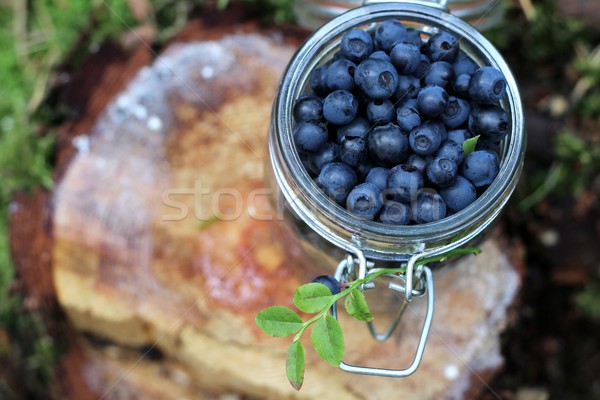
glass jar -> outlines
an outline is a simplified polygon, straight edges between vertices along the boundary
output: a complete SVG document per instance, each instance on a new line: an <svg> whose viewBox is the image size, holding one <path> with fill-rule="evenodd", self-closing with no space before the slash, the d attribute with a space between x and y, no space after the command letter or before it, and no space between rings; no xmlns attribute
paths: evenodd
<svg viewBox="0 0 600 400"><path fill-rule="evenodd" d="M481 31L490 28L499 22L504 14L504 1L500 0L431 0L446 6L450 11L454 15L469 23ZM330 20L349 10L363 5L366 0L297 0L294 5L294 12L297 22L302 26L312 31L318 28Z"/></svg>
<svg viewBox="0 0 600 400"><path fill-rule="evenodd" d="M313 275L340 273L340 268L351 270L356 263L355 276L361 278L371 269L392 264L406 264L407 272L402 281L406 303L418 292L413 285L413 279L421 279L421 292L429 291L428 301L430 306L423 331L425 339L433 307L433 287L430 271L413 277L415 263L421 258L436 255L479 239L498 216L515 188L522 168L526 140L524 114L518 88L510 69L496 49L473 27L442 9L412 2L406 3L389 2L369 4L346 12L323 26L309 37L291 59L281 81L274 103L269 136L272 182L276 190L277 207L286 227L294 232L314 268ZM500 145L500 168L498 176L476 201L460 212L437 221L421 225L395 226L358 218L336 204L321 191L306 171L295 148L292 132L294 123L292 113L294 101L307 89L310 75L315 68L328 62L338 50L343 33L356 27L372 31L378 23L387 19L395 19L421 32L422 37L427 37L440 30L450 32L460 39L461 50L478 64L492 66L503 72L507 82L506 94L500 103L510 116L511 130ZM348 371L378 375L385 375L371 368L356 371L344 364ZM390 335L395 325L384 335L372 331L376 339L382 340ZM406 376L406 369L399 374L385 376Z"/></svg>

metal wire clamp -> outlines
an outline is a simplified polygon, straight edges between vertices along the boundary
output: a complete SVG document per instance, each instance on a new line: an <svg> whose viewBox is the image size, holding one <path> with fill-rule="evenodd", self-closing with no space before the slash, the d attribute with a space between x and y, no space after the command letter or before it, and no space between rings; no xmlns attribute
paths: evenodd
<svg viewBox="0 0 600 400"><path fill-rule="evenodd" d="M397 327L406 308L413 298L427 295L427 309L419 341L414 358L410 366L404 369L389 369L351 365L342 361L339 367L344 371L352 373L386 377L405 377L410 375L418 369L422 359L433 317L434 307L434 292L433 275L430 269L424 265L420 265L415 268L415 263L420 257L414 254L407 263L405 275L383 274L402 283L389 282L389 288L403 294L397 313L389 327L382 333L377 332L372 322L367 322L370 333L377 341L383 341L389 338ZM342 283L357 279L361 279L379 271L372 262L366 260L361 251L356 259L350 254L338 264L335 275L336 279ZM372 281L363 285L360 290L372 289L376 286ZM337 319L337 302L331 308L331 315Z"/></svg>

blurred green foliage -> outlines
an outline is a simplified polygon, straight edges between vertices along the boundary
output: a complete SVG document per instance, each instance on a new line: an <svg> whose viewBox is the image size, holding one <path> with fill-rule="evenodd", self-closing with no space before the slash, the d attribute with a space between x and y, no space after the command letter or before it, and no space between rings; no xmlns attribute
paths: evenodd
<svg viewBox="0 0 600 400"><path fill-rule="evenodd" d="M585 188L589 188L592 181L600 172L600 146L592 144L570 131L560 132L557 137L554 151L558 160L563 163L566 169L565 177L561 183L566 190L576 195L580 194Z"/></svg>
<svg viewBox="0 0 600 400"><path fill-rule="evenodd" d="M497 25L485 32L485 36L508 58L509 64L513 59L517 62L512 63L511 67L517 75L517 81L521 77L531 82L547 80L549 76L555 79L554 86L548 89L557 92L569 89L568 81L563 78L564 68L574 56L576 42L587 40L584 27L581 21L571 18L567 18L558 11L556 6L557 0L540 0L533 3L533 10L527 20L522 9L513 2L511 7L507 9L506 17ZM535 66L535 73L530 69Z"/></svg>
<svg viewBox="0 0 600 400"><path fill-rule="evenodd" d="M519 202L518 207L521 212L527 212L544 199L555 201L569 197L574 200L585 191L600 195L598 186L600 173L600 145L593 130L598 128L600 119L600 35L598 31L585 26L582 21L567 17L557 10L557 0L540 0L533 3L533 11L527 20L522 11L516 7L509 11L508 18L485 34L511 61L511 57L519 62L512 64L519 81L519 75L523 76L522 80L530 83L536 81L546 86L548 97L560 99L566 106L563 114L554 115L557 121L565 122L553 139L553 147L549 149L553 159L550 165L540 168L523 184L528 192ZM586 316L600 319L600 283L589 283L575 299L575 303ZM587 118L591 120L586 123L581 122ZM575 119L578 123L572 124Z"/></svg>
<svg viewBox="0 0 600 400"><path fill-rule="evenodd" d="M542 200L551 195L562 196L567 195L575 197L581 194L586 188L590 188L593 181L600 173L600 146L592 144L572 131L565 130L559 133L556 137L553 151L554 161L547 171L537 174L530 179L529 186L534 188L529 195L522 199L519 204L519 209L524 212L529 210Z"/></svg>
<svg viewBox="0 0 600 400"><path fill-rule="evenodd" d="M0 304L6 304L7 288L12 277L7 240L7 225L10 197L15 191L28 190L38 187L50 188L52 184L51 152L54 140L53 135L48 132L41 134L42 127L47 126L45 118L48 114L41 111L55 68L71 51L83 32L90 32L88 40L90 46L122 31L124 23L133 22L126 0L104 2L84 0L63 1L39 0L32 2L0 2L0 46L3 50L0 60L0 279Z"/></svg>
<svg viewBox="0 0 600 400"><path fill-rule="evenodd" d="M585 286L584 290L575 297L576 303L583 312L587 315L597 320L600 320L600 282L590 282Z"/></svg>
<svg viewBox="0 0 600 400"><path fill-rule="evenodd" d="M0 329L10 332L20 340L11 347L9 357L22 361L18 367L18 374L31 384L32 395L47 396L44 392L35 393L36 388L44 388L51 379L52 367L55 357L55 345L50 337L45 334L39 315L22 312L22 302L16 297L10 295L9 290L14 273L9 254L8 233L8 223L11 195L17 191L29 191L37 187L49 189L52 185L52 170L51 159L54 140L50 121L56 119L51 110L47 110L44 102L55 72L55 67L65 59L85 32L87 48L123 31L123 24L133 22L126 0L109 1L105 4L101 1L78 0L66 1L37 0L29 2L25 1L5 2L0 3L0 47L3 51L0 60Z"/></svg>
<svg viewBox="0 0 600 400"><path fill-rule="evenodd" d="M566 18L556 10L556 0L543 0L534 3L535 11L533 19L525 32L518 32L521 37L522 45L526 51L524 54L530 59L538 64L546 62L554 63L560 65L564 63L566 57L570 57L573 52L573 44L582 37L584 27L582 23L576 19Z"/></svg>
<svg viewBox="0 0 600 400"><path fill-rule="evenodd" d="M577 112L584 117L594 119L600 122L600 44L592 49L588 43L579 43L577 55L572 65L579 75L578 80L571 94L571 99Z"/></svg>
<svg viewBox="0 0 600 400"><path fill-rule="evenodd" d="M251 4L255 9L260 11L263 16L264 21L268 23L282 24L294 22L293 6L296 0L247 0L247 3Z"/></svg>

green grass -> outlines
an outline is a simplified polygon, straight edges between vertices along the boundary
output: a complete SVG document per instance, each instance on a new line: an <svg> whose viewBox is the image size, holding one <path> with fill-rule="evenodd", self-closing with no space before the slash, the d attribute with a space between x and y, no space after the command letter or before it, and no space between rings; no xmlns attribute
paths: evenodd
<svg viewBox="0 0 600 400"><path fill-rule="evenodd" d="M40 315L22 312L22 303L19 297L10 295L9 289L14 277L14 268L10 259L8 236L9 207L12 194L18 191L30 191L38 186L49 190L52 186L52 170L51 159L54 141L52 121L56 120L56 111L50 109L45 102L50 84L56 72L54 68L70 54L78 41L86 34L88 47L123 31L123 22L134 24L126 0L109 1L112 12L100 1L78 0L37 0L30 2L21 1L0 3L0 46L2 53L0 60L0 330L11 331L11 336L20 338L8 350L19 362L16 373L32 384L29 390L31 395L43 395L44 388L51 379L52 367L55 356L55 344L46 333ZM116 19L113 12L120 15Z"/></svg>
<svg viewBox="0 0 600 400"><path fill-rule="evenodd" d="M585 286L584 290L575 297L575 301L578 306L584 313L590 317L600 321L600 282L590 282Z"/></svg>
<svg viewBox="0 0 600 400"><path fill-rule="evenodd" d="M123 30L123 21L133 24L126 0L108 2L113 12L100 1L79 0L67 1L40 0L32 2L5 2L0 4L0 47L3 51L0 61L0 205L1 212L0 219L0 304L6 304L7 292L13 273L8 252L7 235L8 207L12 193L39 187L50 188L52 184L52 167L49 162L54 139L45 116L52 114L46 112L44 102L56 67L73 48L84 32L90 32L89 41L91 45ZM120 16L115 18L113 11ZM43 134L40 131L50 129Z"/></svg>

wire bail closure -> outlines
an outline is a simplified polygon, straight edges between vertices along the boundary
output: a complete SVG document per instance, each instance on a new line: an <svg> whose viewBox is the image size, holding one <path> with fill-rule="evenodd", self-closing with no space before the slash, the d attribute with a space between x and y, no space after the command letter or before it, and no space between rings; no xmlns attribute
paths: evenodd
<svg viewBox="0 0 600 400"><path fill-rule="evenodd" d="M434 288L432 271L426 265L420 265L415 268L415 263L422 255L412 255L406 265L406 271L404 275L389 274L381 275L400 281L400 283L390 282L388 288L403 294L396 315L388 328L382 333L377 331L372 321L367 322L369 330L374 339L378 341L384 341L390 337L397 327L406 308L413 298L427 295L427 309L419 341L414 358L410 366L404 369L388 369L373 367L351 365L342 361L339 366L344 371L359 374L387 377L405 377L410 375L418 369L422 359L433 317L434 307ZM374 263L366 260L362 251L355 249L356 257L349 253L337 266L335 277L339 282L346 282L356 279L362 279L378 271ZM362 291L376 288L374 282L369 282L358 288ZM334 318L338 319L336 301L331 308L331 313Z"/></svg>

